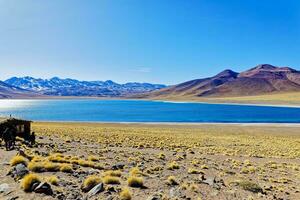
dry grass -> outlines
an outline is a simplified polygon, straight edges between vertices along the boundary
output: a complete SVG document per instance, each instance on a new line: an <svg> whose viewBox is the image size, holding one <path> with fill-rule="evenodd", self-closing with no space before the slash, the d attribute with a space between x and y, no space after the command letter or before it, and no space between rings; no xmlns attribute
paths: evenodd
<svg viewBox="0 0 300 200"><path fill-rule="evenodd" d="M82 185L82 190L85 192L89 191L91 189L98 184L102 182L101 178L99 176L93 175L94 176L90 176L85 179Z"/></svg>
<svg viewBox="0 0 300 200"><path fill-rule="evenodd" d="M49 183L51 183L51 184L56 186L59 185L59 178L58 180L57 176L53 175L54 176L50 176L48 179Z"/></svg>
<svg viewBox="0 0 300 200"><path fill-rule="evenodd" d="M119 178L114 176L108 176L110 175L106 176L102 178L103 182L103 183L108 184L120 184L120 179Z"/></svg>
<svg viewBox="0 0 300 200"><path fill-rule="evenodd" d="M22 163L23 164L27 166L28 161L27 160L26 158L22 156L17 155L13 157L10 161L10 165L13 166L17 165Z"/></svg>
<svg viewBox="0 0 300 200"><path fill-rule="evenodd" d="M168 164L168 169L171 170L179 169L180 167L176 161L174 161Z"/></svg>
<svg viewBox="0 0 300 200"><path fill-rule="evenodd" d="M60 123L34 123L34 129L37 133L54 138L54 142L67 140L71 143L63 143L63 154L52 154L48 156L36 158L36 161L59 165L73 163L75 172L90 171L100 175L93 178L101 182L101 176L105 184L121 184L121 186L107 186L119 189L124 185L122 180L127 177L128 186L135 187L131 198L146 199L146 195L163 191L168 197L170 188L175 182L180 183L180 188L195 200L200 195L210 194L212 191L209 186L199 183L202 178L213 177L223 180L228 190L237 191L237 195L246 199L245 194L260 190L253 185L243 182L228 186L229 182L233 180L248 180L261 186L272 185L272 187L265 197L269 197L276 192L283 196L287 191L294 195L297 188L296 184L300 167L298 159L300 155L299 147L300 141L298 126L293 127L274 125L257 126L251 125L153 125L144 124L140 125ZM88 168L101 169L115 169L114 165L120 163L124 164L122 171L116 170L91 170ZM145 188L143 182L147 183L148 190L141 190L137 188ZM75 149L82 144L82 150ZM220 194L225 194L222 186ZM89 185L96 186L91 180ZM69 177L68 173L61 175ZM49 161L49 157L55 162ZM102 192L99 197L103 197Z"/></svg>
<svg viewBox="0 0 300 200"><path fill-rule="evenodd" d="M31 161L30 163L29 161L28 168L29 170L33 172L41 172L45 171L45 163L41 162L35 162Z"/></svg>
<svg viewBox="0 0 300 200"><path fill-rule="evenodd" d="M70 173L74 172L73 171L72 165L68 164L61 164L60 169L61 172Z"/></svg>
<svg viewBox="0 0 300 200"><path fill-rule="evenodd" d="M35 183L40 182L41 182L41 179L35 174L28 174L22 179L21 184L22 189L26 192L31 192L32 185Z"/></svg>
<svg viewBox="0 0 300 200"><path fill-rule="evenodd" d="M120 193L120 200L131 200L132 199L132 195L129 189L128 188L124 188Z"/></svg>
<svg viewBox="0 0 300 200"><path fill-rule="evenodd" d="M104 176L110 176L117 177L121 177L122 174L121 171L117 170L110 170L105 172L104 171Z"/></svg>
<svg viewBox="0 0 300 200"><path fill-rule="evenodd" d="M178 185L178 181L177 181L175 176L169 176L167 179L167 184L172 185Z"/></svg>
<svg viewBox="0 0 300 200"><path fill-rule="evenodd" d="M136 187L138 188L143 187L144 183L143 179L142 177L130 176L127 181L128 181L128 185L131 187Z"/></svg>

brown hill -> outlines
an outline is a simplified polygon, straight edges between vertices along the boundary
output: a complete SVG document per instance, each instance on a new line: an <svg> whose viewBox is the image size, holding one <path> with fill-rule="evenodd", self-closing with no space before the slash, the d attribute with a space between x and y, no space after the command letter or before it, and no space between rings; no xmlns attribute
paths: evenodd
<svg viewBox="0 0 300 200"><path fill-rule="evenodd" d="M237 96L243 96L263 94L278 92L285 92L300 91L300 72L296 70L286 67L277 67L267 64L262 64L241 73L237 73L230 70L226 70L210 78L198 79L186 82L139 96L142 98L163 98L186 97L214 97Z"/></svg>

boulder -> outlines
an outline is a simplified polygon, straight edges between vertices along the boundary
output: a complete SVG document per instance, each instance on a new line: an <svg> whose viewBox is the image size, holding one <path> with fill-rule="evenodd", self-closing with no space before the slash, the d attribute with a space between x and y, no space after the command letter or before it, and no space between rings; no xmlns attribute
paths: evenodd
<svg viewBox="0 0 300 200"><path fill-rule="evenodd" d="M12 170L7 174L10 175L16 180L18 180L22 178L29 173L29 170L28 169L24 164L20 163L21 164L18 164L12 168Z"/></svg>
<svg viewBox="0 0 300 200"><path fill-rule="evenodd" d="M46 182L41 182L34 190L34 192L38 193L42 193L48 195L52 195L53 193L51 186Z"/></svg>

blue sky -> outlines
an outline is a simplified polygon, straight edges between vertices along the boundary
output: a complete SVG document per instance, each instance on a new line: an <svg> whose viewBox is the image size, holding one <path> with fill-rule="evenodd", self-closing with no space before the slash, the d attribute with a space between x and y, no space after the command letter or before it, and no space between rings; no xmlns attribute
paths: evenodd
<svg viewBox="0 0 300 200"><path fill-rule="evenodd" d="M130 81L149 82L173 84L192 79L211 76L226 68L230 68L236 71L242 71L261 63L268 63L280 66L289 66L300 70L300 1L278 0L161 0L48 0L41 1L32 0L0 0L0 79L5 79L11 76L32 76L46 78L57 76L64 78L69 77L85 80L105 80L110 79L121 83Z"/></svg>

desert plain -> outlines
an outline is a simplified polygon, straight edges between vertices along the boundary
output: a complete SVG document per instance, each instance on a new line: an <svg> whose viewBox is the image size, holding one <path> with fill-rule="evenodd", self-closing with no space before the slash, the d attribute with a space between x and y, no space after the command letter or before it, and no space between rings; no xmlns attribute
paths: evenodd
<svg viewBox="0 0 300 200"><path fill-rule="evenodd" d="M17 140L15 149L11 151L6 151L2 142L0 150L0 199L109 199L137 200L174 199L285 199L300 199L300 124L294 124L137 124L50 122L33 122L32 127L36 134L36 144L30 147L23 144L21 139ZM49 184L52 192L48 194L31 192L30 188L35 181ZM12 177L12 171L20 162L28 171L25 177ZM96 195L92 190L98 185Z"/></svg>

